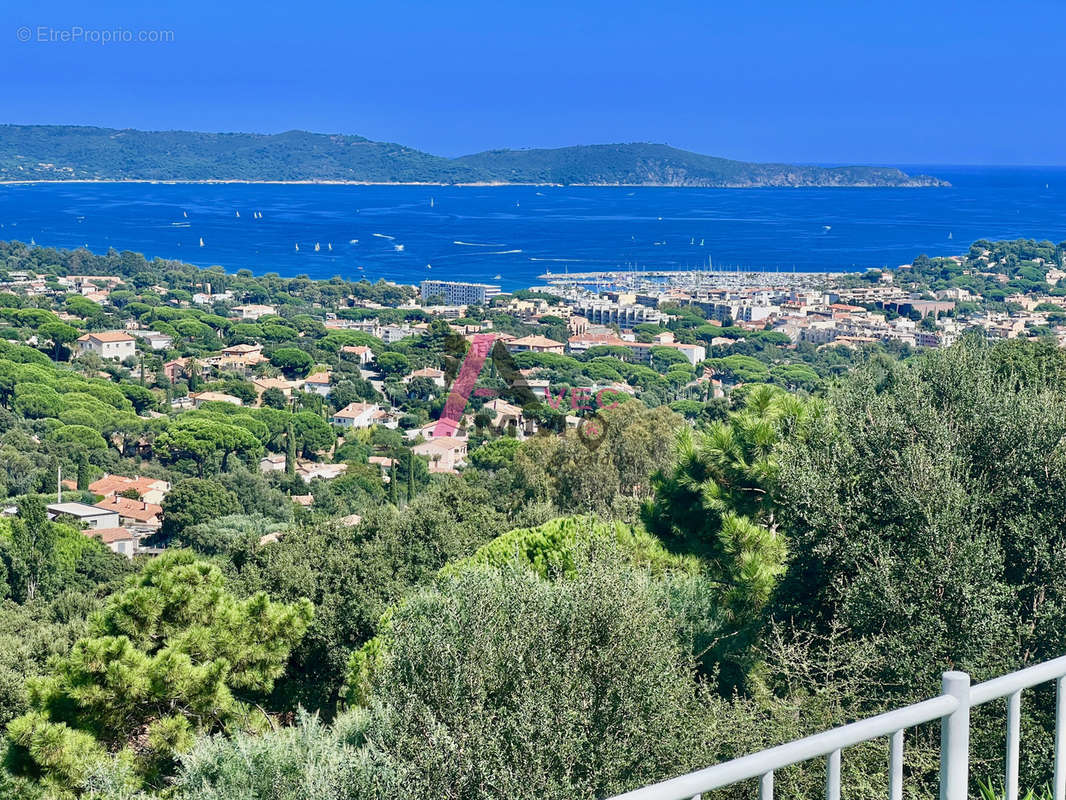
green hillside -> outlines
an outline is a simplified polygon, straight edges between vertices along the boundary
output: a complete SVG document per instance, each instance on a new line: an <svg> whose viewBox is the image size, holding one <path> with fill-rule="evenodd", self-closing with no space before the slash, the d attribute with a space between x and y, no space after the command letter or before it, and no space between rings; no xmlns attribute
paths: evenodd
<svg viewBox="0 0 1066 800"><path fill-rule="evenodd" d="M633 143L532 150L495 150L459 158L458 162L495 175L501 180L525 183L566 183L730 187L785 186L934 186L947 184L929 176L910 176L894 168L854 166L831 168L782 164L749 163L704 155L657 144Z"/></svg>
<svg viewBox="0 0 1066 800"><path fill-rule="evenodd" d="M494 150L453 159L436 156L397 144L372 141L363 137L294 131L278 134L216 133L123 130L77 126L30 126L0 125L0 181L51 180L156 180L341 181L383 183L536 183L730 187L789 186L935 186L947 184L927 176L910 176L896 169L860 166L832 168L733 161L648 143L581 146L554 149Z"/></svg>

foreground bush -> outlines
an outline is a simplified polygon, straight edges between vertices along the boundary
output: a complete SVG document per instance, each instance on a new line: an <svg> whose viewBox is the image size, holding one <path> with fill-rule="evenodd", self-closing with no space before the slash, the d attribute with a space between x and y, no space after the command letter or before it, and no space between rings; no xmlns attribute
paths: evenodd
<svg viewBox="0 0 1066 800"><path fill-rule="evenodd" d="M405 793L414 798L600 798L702 764L697 738L698 690L690 657L678 645L662 594L646 572L629 566L616 554L603 554L579 566L571 580L545 581L527 569L488 568L466 571L407 598L392 614L380 668L370 690L372 702L388 709L393 722L381 741L396 763L402 764Z"/></svg>

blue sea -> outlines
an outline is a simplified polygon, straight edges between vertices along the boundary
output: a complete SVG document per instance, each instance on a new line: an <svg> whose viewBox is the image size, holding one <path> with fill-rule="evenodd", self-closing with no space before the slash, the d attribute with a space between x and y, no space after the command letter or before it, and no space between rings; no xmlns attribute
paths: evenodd
<svg viewBox="0 0 1066 800"><path fill-rule="evenodd" d="M715 189L659 188L371 186L230 184L41 184L0 186L0 237L51 246L126 250L208 266L315 277L381 278L414 284L425 278L497 282L510 289L539 284L541 274L628 268L671 269L692 268L833 271L900 265L920 255L962 254L973 240L1025 237L1066 241L1066 168L906 167L909 172L924 172L951 181L952 188Z"/></svg>

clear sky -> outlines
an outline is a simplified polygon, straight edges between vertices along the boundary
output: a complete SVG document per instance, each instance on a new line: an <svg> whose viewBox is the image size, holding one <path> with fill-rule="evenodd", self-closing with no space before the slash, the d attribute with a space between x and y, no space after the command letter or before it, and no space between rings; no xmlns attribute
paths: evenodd
<svg viewBox="0 0 1066 800"><path fill-rule="evenodd" d="M451 156L496 147L522 148L620 141L652 141L738 159L841 163L948 164L1066 164L1066 0L940 2L936 0L729 0L594 0L590 1L378 0L326 1L164 0L5 0L0 6L0 122L69 123L135 128L274 132L292 129L354 133ZM168 43L48 41L80 27L83 31L172 32Z"/></svg>

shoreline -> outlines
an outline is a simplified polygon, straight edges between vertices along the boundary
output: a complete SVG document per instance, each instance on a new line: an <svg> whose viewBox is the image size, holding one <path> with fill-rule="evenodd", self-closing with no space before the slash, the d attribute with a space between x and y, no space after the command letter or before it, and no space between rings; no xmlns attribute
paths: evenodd
<svg viewBox="0 0 1066 800"><path fill-rule="evenodd" d="M576 183L483 181L479 182L449 182L417 181L399 182L326 179L277 180L269 179L97 179L85 178L56 179L39 178L20 180L0 179L0 186L19 186L61 184L134 184L179 185L299 185L394 187L477 187L484 188L511 187L649 188L696 189L927 189L952 188L952 183L938 179L934 182L914 182L894 184L868 183L754 184L730 184L710 185L655 183Z"/></svg>

